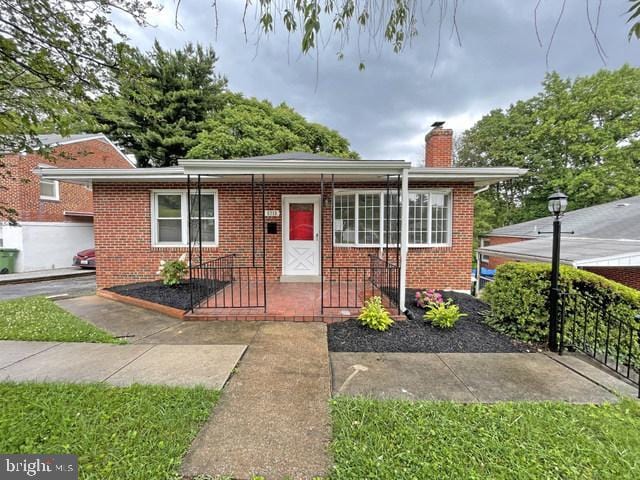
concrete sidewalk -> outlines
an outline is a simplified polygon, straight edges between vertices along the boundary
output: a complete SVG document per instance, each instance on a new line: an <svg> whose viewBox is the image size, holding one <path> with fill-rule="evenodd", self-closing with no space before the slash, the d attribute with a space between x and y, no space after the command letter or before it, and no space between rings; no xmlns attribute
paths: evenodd
<svg viewBox="0 0 640 480"><path fill-rule="evenodd" d="M244 321L236 322L211 322L183 321L152 311L135 306L92 295L70 299L59 300L55 302L61 307L79 317L116 336L126 338L129 343L156 344L217 345L250 345L263 322Z"/></svg>
<svg viewBox="0 0 640 480"><path fill-rule="evenodd" d="M615 402L618 398L611 391L635 397L637 391L634 387L575 358L571 360L574 369L545 354L526 353L343 353L331 352L334 395L367 396L382 399L428 400L489 403L505 401L565 401L575 403L594 403ZM598 374L607 378L607 383L601 378L596 378ZM562 356L565 362L569 361L569 356Z"/></svg>
<svg viewBox="0 0 640 480"><path fill-rule="evenodd" d="M95 275L95 270L89 269L83 269L70 267L68 268L52 269L35 271L18 273L13 273L0 275L0 285L37 282L66 278Z"/></svg>
<svg viewBox="0 0 640 480"><path fill-rule="evenodd" d="M263 322L240 364L237 373L232 377L212 415L193 443L182 465L183 475L189 478L199 475L226 476L233 478L246 479L256 475L271 479L291 478L306 479L326 476L330 465L328 450L331 435L328 402L330 395L330 377L325 324L315 323Z"/></svg>
<svg viewBox="0 0 640 480"><path fill-rule="evenodd" d="M97 382L106 382L113 385L126 386L134 383L177 386L201 386L221 390L245 350L245 345L122 345L87 343L28 342L16 341L0 341L0 381Z"/></svg>

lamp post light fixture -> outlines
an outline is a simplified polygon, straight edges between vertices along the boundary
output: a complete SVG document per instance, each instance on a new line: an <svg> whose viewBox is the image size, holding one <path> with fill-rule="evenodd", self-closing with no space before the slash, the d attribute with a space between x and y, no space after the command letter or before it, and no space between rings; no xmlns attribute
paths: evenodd
<svg viewBox="0 0 640 480"><path fill-rule="evenodd" d="M560 252L561 223L560 218L566 210L568 201L568 196L559 191L548 196L548 209L554 216L553 226L552 249L551 285L549 293L549 335L548 342L550 350L554 352L558 352L558 313L559 291L558 287L559 279Z"/></svg>

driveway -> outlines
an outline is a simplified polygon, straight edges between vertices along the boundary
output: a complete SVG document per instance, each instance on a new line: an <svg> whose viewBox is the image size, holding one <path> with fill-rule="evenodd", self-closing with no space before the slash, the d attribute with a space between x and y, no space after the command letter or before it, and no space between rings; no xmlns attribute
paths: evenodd
<svg viewBox="0 0 640 480"><path fill-rule="evenodd" d="M84 276L37 282L23 283L0 285L0 300L5 300L37 295L48 296L58 295L73 296L91 294L95 292L96 288L95 275Z"/></svg>

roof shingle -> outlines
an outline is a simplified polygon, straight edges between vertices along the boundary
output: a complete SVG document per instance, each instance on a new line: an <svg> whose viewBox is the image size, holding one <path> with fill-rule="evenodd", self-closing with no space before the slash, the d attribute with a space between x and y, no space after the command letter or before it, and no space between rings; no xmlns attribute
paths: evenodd
<svg viewBox="0 0 640 480"><path fill-rule="evenodd" d="M568 212L562 218L562 227L564 232L573 231L575 237L588 238L627 240L640 240L640 195ZM522 237L537 237L550 234L552 228L553 216L543 218L494 229L486 235Z"/></svg>

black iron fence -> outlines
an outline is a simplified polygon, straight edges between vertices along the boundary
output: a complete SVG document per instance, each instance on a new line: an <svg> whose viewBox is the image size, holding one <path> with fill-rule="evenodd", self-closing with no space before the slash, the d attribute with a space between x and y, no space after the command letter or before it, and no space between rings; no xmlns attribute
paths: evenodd
<svg viewBox="0 0 640 480"><path fill-rule="evenodd" d="M197 308L266 308L266 284L264 276L265 270L263 266L247 265L237 265L237 255L231 254L192 266L190 273L191 295L191 301L192 311Z"/></svg>
<svg viewBox="0 0 640 480"><path fill-rule="evenodd" d="M494 277L491 277L480 275L478 277L478 291L480 291L484 289L488 284L494 281Z"/></svg>
<svg viewBox="0 0 640 480"><path fill-rule="evenodd" d="M386 297L391 305L395 306L400 313L399 293L400 289L400 270L398 266L375 255L369 255L369 266L323 266L322 291L322 308L358 308L362 306L365 300L373 296Z"/></svg>
<svg viewBox="0 0 640 480"><path fill-rule="evenodd" d="M597 299L585 293L565 293L560 294L560 318L559 353L562 354L564 350L579 351L595 360L638 386L638 394L640 398L640 316L630 308L624 308L620 311L614 311L613 303Z"/></svg>

